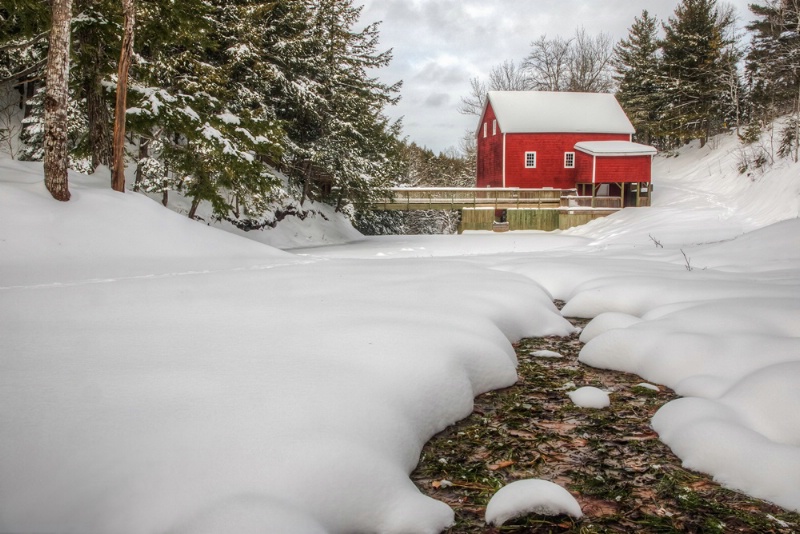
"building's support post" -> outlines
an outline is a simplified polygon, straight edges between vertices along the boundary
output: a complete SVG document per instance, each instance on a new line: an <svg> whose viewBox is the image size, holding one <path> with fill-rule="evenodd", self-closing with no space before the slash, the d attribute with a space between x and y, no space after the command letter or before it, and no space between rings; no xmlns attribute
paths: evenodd
<svg viewBox="0 0 800 534"><path fill-rule="evenodd" d="M503 133L503 137L502 160L502 187L505 188L506 186L506 133Z"/></svg>

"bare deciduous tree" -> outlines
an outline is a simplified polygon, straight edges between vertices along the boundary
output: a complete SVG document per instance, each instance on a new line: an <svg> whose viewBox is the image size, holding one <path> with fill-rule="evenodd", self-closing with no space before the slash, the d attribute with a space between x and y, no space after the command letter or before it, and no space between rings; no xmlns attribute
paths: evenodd
<svg viewBox="0 0 800 534"><path fill-rule="evenodd" d="M524 70L512 61L504 61L503 63L492 68L489 74L488 84L477 77L470 80L471 88L469 96L463 97L458 111L463 114L478 115L482 113L485 102L487 91L519 91L532 89L530 81Z"/></svg>
<svg viewBox="0 0 800 534"><path fill-rule="evenodd" d="M524 61L523 66L530 78L533 89L543 91L561 91L566 90L569 76L570 51L572 39L567 40L559 36L549 40L545 34L531 43L531 51Z"/></svg>
<svg viewBox="0 0 800 534"><path fill-rule="evenodd" d="M587 34L585 28L578 28L573 38L565 39L559 35L549 40L545 34L531 43L531 51L522 65L532 89L543 91L610 92L613 88L611 59L613 55L613 43L609 34L601 33L594 37Z"/></svg>
<svg viewBox="0 0 800 534"><path fill-rule="evenodd" d="M574 92L611 92L614 85L612 74L611 60L613 56L613 43L610 36L602 32L593 37L587 34L585 28L579 28L571 42L568 66L568 77L567 90Z"/></svg>

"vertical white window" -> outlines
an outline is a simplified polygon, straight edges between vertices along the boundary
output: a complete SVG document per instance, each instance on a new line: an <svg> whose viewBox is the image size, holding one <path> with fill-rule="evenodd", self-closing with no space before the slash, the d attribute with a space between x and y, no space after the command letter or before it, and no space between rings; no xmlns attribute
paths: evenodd
<svg viewBox="0 0 800 534"><path fill-rule="evenodd" d="M538 154L534 151L535 152L526 152L525 155L525 167L528 168L536 168L536 154Z"/></svg>
<svg viewBox="0 0 800 534"><path fill-rule="evenodd" d="M483 126L483 137L486 138L487 136L487 123L484 123Z"/></svg>
<svg viewBox="0 0 800 534"><path fill-rule="evenodd" d="M497 123L496 119L494 120L493 121L493 127L492 134L493 136L497 134Z"/></svg>
<svg viewBox="0 0 800 534"><path fill-rule="evenodd" d="M567 168L575 168L575 153L573 152L565 152L564 155L564 167Z"/></svg>

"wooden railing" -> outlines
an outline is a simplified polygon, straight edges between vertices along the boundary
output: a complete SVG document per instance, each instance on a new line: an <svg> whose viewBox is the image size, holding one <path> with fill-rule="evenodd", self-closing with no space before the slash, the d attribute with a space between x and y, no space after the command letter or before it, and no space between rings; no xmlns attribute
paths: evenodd
<svg viewBox="0 0 800 534"><path fill-rule="evenodd" d="M387 197L374 201L371 207L377 210L460 210L465 208L524 209L554 209L569 210L573 209L584 210L592 209L599 210L620 210L623 206L622 198L618 196L588 196L578 195L574 189L472 188L392 188ZM639 200L639 206L649 206L650 198L643 196Z"/></svg>
<svg viewBox="0 0 800 534"><path fill-rule="evenodd" d="M470 207L493 207L497 209L516 208L558 209L561 205L561 198L563 194L574 194L575 190L544 189L489 188L392 188L389 197L376 201L373 205L374 209L395 210L460 209Z"/></svg>
<svg viewBox="0 0 800 534"><path fill-rule="evenodd" d="M594 202L592 202L592 196L586 196L569 195L561 197L561 207L570 208L589 208L612 209L620 209L622 206L622 201L620 197L594 197Z"/></svg>

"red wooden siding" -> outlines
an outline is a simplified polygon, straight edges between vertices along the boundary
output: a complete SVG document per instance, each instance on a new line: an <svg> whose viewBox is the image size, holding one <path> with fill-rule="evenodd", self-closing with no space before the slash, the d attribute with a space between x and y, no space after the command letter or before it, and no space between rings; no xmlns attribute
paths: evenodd
<svg viewBox="0 0 800 534"><path fill-rule="evenodd" d="M596 183L622 182L651 182L651 156L647 155L645 156L597 156Z"/></svg>
<svg viewBox="0 0 800 534"><path fill-rule="evenodd" d="M503 136L498 123L496 134L493 136L493 121L497 119L490 104L488 105L482 121L477 132L477 187L503 187ZM486 123L486 137L483 136L484 126Z"/></svg>
<svg viewBox="0 0 800 534"><path fill-rule="evenodd" d="M651 182L651 155L641 156L597 156L596 171L596 183L632 182ZM576 150L576 166L578 170L576 177L576 183L592 183L593 163L593 156Z"/></svg>
<svg viewBox="0 0 800 534"><path fill-rule="evenodd" d="M593 157L590 155L576 150L576 183L592 183L593 169Z"/></svg>
<svg viewBox="0 0 800 534"><path fill-rule="evenodd" d="M493 135L493 123L497 118L490 102L477 129L477 187L503 187L573 189L577 183L592 183L594 175L596 183L633 182L649 182L651 178L651 156L597 156L596 165L592 156L575 149L576 143L592 141L630 141L630 134L588 133L509 133L504 135L499 124ZM525 168L526 152L536 152L536 168ZM565 152L575 152L575 168L565 168Z"/></svg>
<svg viewBox="0 0 800 534"><path fill-rule="evenodd" d="M576 158L578 154L574 147L576 143L583 141L599 141L618 140L627 141L631 138L626 134L586 134L564 133L540 133L538 134L508 134L506 141L506 187L534 188L551 187L558 189L569 189L575 187L578 171L579 161L576 159L576 168L564 168L564 152L576 152ZM525 152L537 151L537 165L535 169L525 168Z"/></svg>

